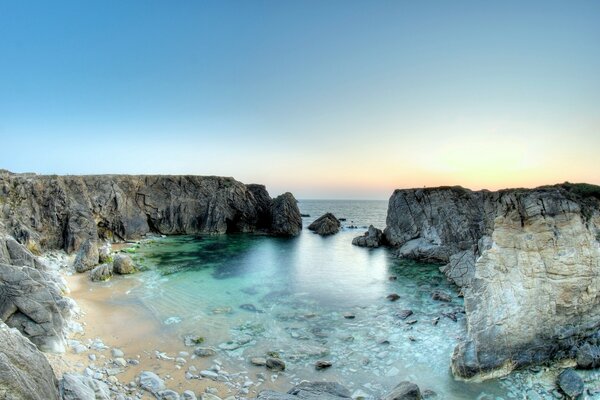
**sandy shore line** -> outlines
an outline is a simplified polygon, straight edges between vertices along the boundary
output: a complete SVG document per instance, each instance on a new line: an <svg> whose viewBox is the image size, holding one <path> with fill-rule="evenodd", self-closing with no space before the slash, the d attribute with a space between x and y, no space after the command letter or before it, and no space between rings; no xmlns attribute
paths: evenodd
<svg viewBox="0 0 600 400"><path fill-rule="evenodd" d="M206 392L224 398L253 398L262 390L279 386L267 379L263 380L254 376L237 375L237 371L231 371L232 382L222 382L208 378L199 377L201 371L220 369L218 357L201 358L194 355L194 347L186 347L181 338L167 334L158 320L148 317L148 312L143 305L128 293L142 283L134 276L114 276L110 281L101 283L91 282L87 273L78 274L63 266L59 271L70 290L68 296L76 302L79 308L72 319L75 325L80 324L84 330L71 333L65 354L47 354L59 380L64 373L92 374L97 373L95 377L108 383L125 396L141 391L134 383L141 372L150 371L164 379L166 387L179 393L190 390L199 397ZM142 391L142 399L155 399L150 393ZM126 361L125 366L114 363L118 357ZM116 357L112 349L123 352L123 356Z"/></svg>

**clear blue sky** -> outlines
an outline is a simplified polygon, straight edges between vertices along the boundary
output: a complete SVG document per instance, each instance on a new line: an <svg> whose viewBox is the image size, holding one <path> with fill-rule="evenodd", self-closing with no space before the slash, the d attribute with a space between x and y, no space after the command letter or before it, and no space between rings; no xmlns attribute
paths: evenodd
<svg viewBox="0 0 600 400"><path fill-rule="evenodd" d="M243 1L0 1L0 137L2 145L1 168L42 173L180 173L233 176L242 181L265 183L272 194L289 190L301 198L387 198L395 187L454 184L474 187L530 186L567 180L600 183L600 1L496 1Z"/></svg>

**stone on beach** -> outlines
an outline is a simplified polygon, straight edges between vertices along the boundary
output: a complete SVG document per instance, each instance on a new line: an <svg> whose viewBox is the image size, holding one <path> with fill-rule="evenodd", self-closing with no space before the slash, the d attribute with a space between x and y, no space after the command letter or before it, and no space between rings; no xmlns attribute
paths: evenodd
<svg viewBox="0 0 600 400"><path fill-rule="evenodd" d="M115 273L123 275L124 274L130 274L136 272L135 266L130 256L125 254L118 254L114 256L113 267Z"/></svg>

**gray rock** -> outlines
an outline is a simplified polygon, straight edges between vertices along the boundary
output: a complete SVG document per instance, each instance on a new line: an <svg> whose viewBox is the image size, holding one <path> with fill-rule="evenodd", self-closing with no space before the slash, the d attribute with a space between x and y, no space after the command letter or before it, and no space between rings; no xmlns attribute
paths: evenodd
<svg viewBox="0 0 600 400"><path fill-rule="evenodd" d="M572 369L572 368L568 368L561 372L557 378L557 385L562 391L569 399L575 399L583 393L584 387L584 383L581 377Z"/></svg>
<svg viewBox="0 0 600 400"><path fill-rule="evenodd" d="M344 387L337 383L331 382L304 382L296 386L286 393L282 393L269 390L261 391L258 395L257 400L297 400L301 399L308 400L332 400L347 399L351 398L350 392Z"/></svg>
<svg viewBox="0 0 600 400"><path fill-rule="evenodd" d="M315 364L315 368L316 370L320 370L329 368L334 364L330 361L326 360L318 360Z"/></svg>
<svg viewBox="0 0 600 400"><path fill-rule="evenodd" d="M25 399L38 400L58 400L59 396L56 379L53 371L45 356L39 351L33 343L22 335L18 330L10 328L0 320L0 398L8 400L21 400Z"/></svg>
<svg viewBox="0 0 600 400"><path fill-rule="evenodd" d="M187 390L182 393L182 399L185 400L197 400L197 398L194 392L190 390Z"/></svg>
<svg viewBox="0 0 600 400"><path fill-rule="evenodd" d="M159 392L158 391L157 396L159 400L180 400L180 397L178 393L172 390L163 390Z"/></svg>
<svg viewBox="0 0 600 400"><path fill-rule="evenodd" d="M291 193L288 192L279 196L272 201L270 212L272 220L271 223L271 230L273 234L281 236L296 236L302 231L302 220L299 209L297 205L297 201Z"/></svg>
<svg viewBox="0 0 600 400"><path fill-rule="evenodd" d="M266 366L266 358L260 357L254 357L250 359L251 364L252 364L256 366Z"/></svg>
<svg viewBox="0 0 600 400"><path fill-rule="evenodd" d="M276 371L281 371L285 370L286 366L284 361L278 358L270 357L268 357L265 364L267 368Z"/></svg>
<svg viewBox="0 0 600 400"><path fill-rule="evenodd" d="M352 244L361 247L376 248L381 246L385 242L384 240L383 232L379 229L376 228L372 225L370 225L367 231L361 236L356 237L352 240Z"/></svg>
<svg viewBox="0 0 600 400"><path fill-rule="evenodd" d="M87 239L79 249L76 256L74 263L74 267L77 272L83 272L91 270L94 266L98 265L99 261L99 254L97 245L94 239Z"/></svg>
<svg viewBox="0 0 600 400"><path fill-rule="evenodd" d="M389 393L383 396L381 400L421 400L422 398L421 393L419 387L415 384L408 381L404 381L399 384Z"/></svg>
<svg viewBox="0 0 600 400"><path fill-rule="evenodd" d="M322 236L332 235L336 233L340 230L341 224L339 220L331 213L326 213L317 219L312 223L308 227L308 229Z"/></svg>
<svg viewBox="0 0 600 400"><path fill-rule="evenodd" d="M130 274L136 272L136 269L134 265L133 261L129 255L123 254L118 254L114 256L113 267L115 273L120 274Z"/></svg>
<svg viewBox="0 0 600 400"><path fill-rule="evenodd" d="M214 348L210 347L198 347L194 350L194 354L199 357L208 357L213 356L216 354L216 350Z"/></svg>
<svg viewBox="0 0 600 400"><path fill-rule="evenodd" d="M143 371L138 377L138 383L141 388L153 394L156 394L161 391L165 389L165 385L163 380L154 373L150 371Z"/></svg>
<svg viewBox="0 0 600 400"><path fill-rule="evenodd" d="M99 263L103 264L112 262L112 254L111 256L112 247L110 242L105 242L103 245L98 248L99 258Z"/></svg>
<svg viewBox="0 0 600 400"><path fill-rule="evenodd" d="M69 317L71 312L71 302L67 299L63 298L61 294L61 288L53 282L53 277L47 273L31 267L0 264L0 319L4 320L8 326L17 328L43 351L58 352L65 352L64 330L65 326L65 319Z"/></svg>
<svg viewBox="0 0 600 400"><path fill-rule="evenodd" d="M91 280L95 282L107 281L112 277L113 273L113 268L112 264L102 264L97 266L92 269L89 275Z"/></svg>
<svg viewBox="0 0 600 400"><path fill-rule="evenodd" d="M594 368L598 368L600 365L600 346L589 344L591 343L585 343L577 349L576 360L578 368L587 369Z"/></svg>
<svg viewBox="0 0 600 400"><path fill-rule="evenodd" d="M96 379L81 375L71 374L68 373L63 375L63 377L60 383L61 400L110 400L110 390L107 384Z"/></svg>

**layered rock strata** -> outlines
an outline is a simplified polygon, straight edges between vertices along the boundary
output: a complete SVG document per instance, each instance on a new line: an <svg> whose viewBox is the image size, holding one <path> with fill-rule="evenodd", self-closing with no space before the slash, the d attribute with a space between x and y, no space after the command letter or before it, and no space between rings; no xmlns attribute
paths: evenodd
<svg viewBox="0 0 600 400"><path fill-rule="evenodd" d="M573 357L582 341L596 332L600 326L600 187L566 184L529 190L523 189L505 190L496 192L480 191L476 192L457 187L395 191L390 200L385 238L395 248L399 256L446 263L442 269L451 280L461 287L464 294L467 323L467 339L455 349L451 366L455 375L464 378L486 378L505 374L518 367L551 359Z"/></svg>

